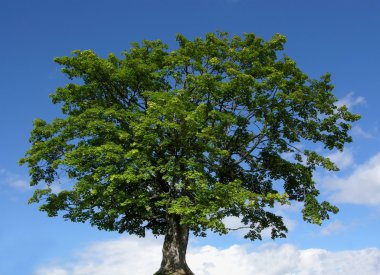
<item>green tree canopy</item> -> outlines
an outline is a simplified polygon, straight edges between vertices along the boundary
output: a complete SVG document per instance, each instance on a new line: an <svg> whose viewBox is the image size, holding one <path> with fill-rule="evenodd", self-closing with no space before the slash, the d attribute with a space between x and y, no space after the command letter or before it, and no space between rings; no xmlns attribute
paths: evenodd
<svg viewBox="0 0 380 275"><path fill-rule="evenodd" d="M63 218L76 222L89 222L100 229L144 236L147 229L158 235L165 235L163 262L159 274L172 274L170 270L183 268L186 275L191 273L184 262L189 231L198 236L205 236L207 229L224 235L230 231L223 222L225 217L239 217L249 230L245 237L252 240L261 238L262 229L270 228L273 238L284 237L287 230L281 217L270 211L276 203L303 202L303 218L309 222L319 224L338 208L317 199L319 193L313 179L313 171L319 166L331 171L338 169L330 160L310 148L300 149L298 145L320 144L327 150L343 150L344 144L352 140L348 134L351 124L360 117L349 112L346 106L337 108L329 73L316 80L312 79L300 70L292 59L282 53L286 37L276 34L268 42L251 34L230 37L227 33L208 33L204 39L196 38L191 41L177 34L178 48L172 52L159 40L136 43L119 58L112 54L105 58L98 57L92 50L74 51L72 56L54 59L72 82L50 94L53 103L61 105L63 116L50 122L36 118L30 139L31 147L20 162L29 166L32 186L39 185L29 202L41 202L41 210L54 217L62 212ZM70 183L59 192L52 192L51 186L60 176L70 179ZM181 265L169 255L181 254Z"/></svg>

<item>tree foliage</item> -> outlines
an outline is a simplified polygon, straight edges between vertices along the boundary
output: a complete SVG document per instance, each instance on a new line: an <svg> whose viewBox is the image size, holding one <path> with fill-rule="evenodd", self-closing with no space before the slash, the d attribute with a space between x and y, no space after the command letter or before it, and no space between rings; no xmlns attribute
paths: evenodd
<svg viewBox="0 0 380 275"><path fill-rule="evenodd" d="M176 215L185 226L196 235L205 236L207 229L224 235L231 230L223 222L226 217L239 217L249 230L245 237L253 240L260 239L262 230L270 227L273 238L284 237L287 230L281 217L271 211L276 203L284 204L294 201L303 202L303 218L309 222L318 224L339 210L327 202L318 202L319 193L313 179L313 171L320 166L328 170L338 170L334 163L312 149L318 144L329 150L339 149L352 140L348 133L350 125L360 117L349 112L346 106L337 108L329 73L316 80L312 79L300 70L292 59L282 53L286 37L277 34L267 42L251 34L230 37L227 33L209 33L203 38L196 38L192 41L177 34L178 48L172 52L160 40L135 43L119 58L112 54L105 58L99 57L92 50L74 51L72 55L54 59L72 82L50 94L53 103L61 105L63 116L50 122L36 118L30 139L31 147L20 162L29 166L32 186L39 185L29 202L41 202L41 209L51 217L62 213L64 218L76 222L89 222L100 229L143 236L148 229L156 235L165 235L169 215ZM58 192L53 192L51 187L60 177L68 178L71 183Z"/></svg>

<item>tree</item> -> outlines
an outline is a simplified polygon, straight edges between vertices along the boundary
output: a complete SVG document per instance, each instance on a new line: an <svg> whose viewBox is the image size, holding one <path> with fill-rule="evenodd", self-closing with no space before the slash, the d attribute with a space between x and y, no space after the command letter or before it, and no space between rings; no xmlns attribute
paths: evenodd
<svg viewBox="0 0 380 275"><path fill-rule="evenodd" d="M52 103L61 105L63 116L49 122L36 118L30 139L31 147L20 162L29 166L32 186L39 185L29 202L42 203L40 209L50 216L62 214L65 219L75 222L87 222L103 230L123 232L143 237L148 229L155 235L165 235L161 267L156 274L193 274L186 263L186 249L190 232L197 236L206 236L206 229L223 235L236 228L227 228L224 222L226 217L239 217L243 225L249 229L245 237L251 240L260 239L262 230L270 227L272 238L284 237L287 230L282 218L270 211L276 204L287 204L293 201L303 202L303 217L307 222L319 224L339 209L325 201L319 202L317 198L319 194L313 179L313 171L320 166L328 170L339 170L330 160L313 150L315 144L323 145L326 150L341 149L352 140L348 133L352 123L360 117L349 112L346 106L337 107L329 74L324 75L318 80L313 80L300 70L292 59L285 55L279 56L284 47L285 37L277 34L267 42L249 33L242 37L219 33L208 33L204 39L198 38L191 41L177 34L178 49L172 52L159 40L132 44L131 49L122 53L121 60L113 54L103 59L90 50L74 51L72 56L54 59L72 82L51 94ZM51 186L62 175L71 181L62 191L53 192Z"/></svg>

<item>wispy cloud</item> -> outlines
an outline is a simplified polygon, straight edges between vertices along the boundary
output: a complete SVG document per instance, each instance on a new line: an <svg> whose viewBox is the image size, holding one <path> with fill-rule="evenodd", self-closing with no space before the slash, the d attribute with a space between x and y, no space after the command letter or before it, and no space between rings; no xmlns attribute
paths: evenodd
<svg viewBox="0 0 380 275"><path fill-rule="evenodd" d="M370 205L380 205L380 152L366 162L360 165L357 165L350 175L344 177L330 176L323 179L323 187L331 193L330 198L334 202Z"/></svg>
<svg viewBox="0 0 380 275"><path fill-rule="evenodd" d="M343 231L347 229L347 226L345 225L340 221L333 221L335 222L331 222L321 229L320 233L324 236L328 236L331 235L336 234Z"/></svg>
<svg viewBox="0 0 380 275"><path fill-rule="evenodd" d="M278 204L272 209L267 209L275 214L283 217L283 221L289 232L294 230L297 225L297 220L290 218L290 217L293 212L299 212L302 207L300 204L296 203L293 205L282 205ZM242 228L242 229L230 232L230 234L234 234L238 236L238 237L242 237L248 233L249 229L241 222L241 218L237 217L228 217L224 219L223 218L223 222L227 228L235 229L238 228ZM262 231L262 239L271 239L271 228L267 228Z"/></svg>
<svg viewBox="0 0 380 275"><path fill-rule="evenodd" d="M351 167L354 163L354 159L352 151L350 149L346 149L342 152L341 151L337 151L327 156L330 160L336 164L340 169L345 169Z"/></svg>
<svg viewBox="0 0 380 275"><path fill-rule="evenodd" d="M0 184L3 184L12 188L19 191L26 191L30 190L30 188L29 183L20 176L9 171L5 169L0 169Z"/></svg>
<svg viewBox="0 0 380 275"><path fill-rule="evenodd" d="M251 246L234 245L224 249L219 249L212 246L189 247L187 261L195 274L202 275L225 275L230 274L249 275L253 274L270 275L296 274L301 275L336 274L355 275L360 274L373 275L378 274L380 258L380 250L375 248L357 250L334 252L321 249L311 249L301 250L290 244L280 245L266 244L252 250ZM122 275L130 274L149 275L154 273L160 265L162 239L157 240L153 238L143 239L128 237L117 240L98 243L86 248L72 259L53 265L41 267L35 271L35 275L106 275L113 274Z"/></svg>
<svg viewBox="0 0 380 275"><path fill-rule="evenodd" d="M357 105L361 105L366 104L366 100L364 97L360 96L354 96L354 92L351 92L346 95L346 96L339 100L336 104L339 107L345 105L349 108L351 108Z"/></svg>
<svg viewBox="0 0 380 275"><path fill-rule="evenodd" d="M367 139L371 139L375 138L373 134L367 131L366 131L359 126L357 125L355 125L352 129L352 133L354 137L358 137Z"/></svg>
<svg viewBox="0 0 380 275"><path fill-rule="evenodd" d="M6 186L12 188L12 189L20 192L24 192L33 190L36 188L32 188L27 180L23 177L22 176L12 172L5 169L0 169L0 185ZM61 185L64 184L69 188L73 185L67 178L64 178L59 180L52 183L49 187L51 188L52 192L56 194L62 191L62 189ZM46 186L46 182L45 185L40 185L40 188L45 188Z"/></svg>

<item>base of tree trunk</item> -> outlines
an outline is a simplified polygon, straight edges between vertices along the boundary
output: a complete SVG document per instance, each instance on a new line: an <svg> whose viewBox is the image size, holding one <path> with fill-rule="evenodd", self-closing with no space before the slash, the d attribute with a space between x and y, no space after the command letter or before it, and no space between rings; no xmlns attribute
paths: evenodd
<svg viewBox="0 0 380 275"><path fill-rule="evenodd" d="M188 266L184 266L186 267L182 267L174 269L165 269L161 268L153 275L194 275L194 274L190 269Z"/></svg>
<svg viewBox="0 0 380 275"><path fill-rule="evenodd" d="M184 225L180 224L180 217L177 215L168 215L167 220L167 230L164 241L162 252L163 256L160 269L153 275L193 275L195 274L191 271L186 262L186 253L189 235L189 229Z"/></svg>

